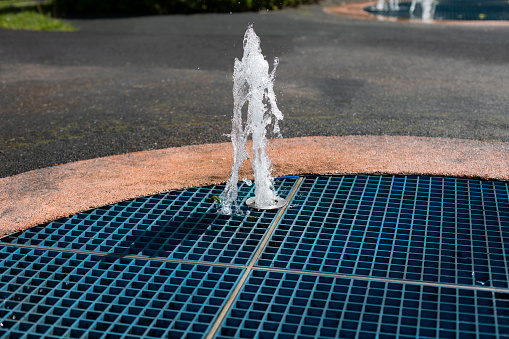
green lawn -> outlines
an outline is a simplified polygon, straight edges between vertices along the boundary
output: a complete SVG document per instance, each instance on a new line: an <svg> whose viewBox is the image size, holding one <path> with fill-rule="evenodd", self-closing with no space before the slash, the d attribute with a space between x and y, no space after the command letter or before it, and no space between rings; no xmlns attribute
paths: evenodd
<svg viewBox="0 0 509 339"><path fill-rule="evenodd" d="M16 13L0 13L0 28L19 30L51 31L76 31L76 27L57 19L55 19L48 15L44 15L34 11L24 11Z"/></svg>

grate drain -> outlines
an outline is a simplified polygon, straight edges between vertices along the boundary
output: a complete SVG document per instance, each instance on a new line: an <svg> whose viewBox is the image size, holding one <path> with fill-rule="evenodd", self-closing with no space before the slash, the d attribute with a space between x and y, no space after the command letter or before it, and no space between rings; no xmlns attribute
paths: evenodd
<svg viewBox="0 0 509 339"><path fill-rule="evenodd" d="M322 272L338 273L432 282L509 288L509 207L507 183L436 177L347 176L310 178L305 180L293 202L298 207L287 210L259 261L260 266Z"/></svg>
<svg viewBox="0 0 509 339"><path fill-rule="evenodd" d="M11 247L4 247L1 253L3 267L10 267L2 272L2 296L3 302L1 308L2 326L8 338L59 338L66 337L79 338L83 337L92 338L113 337L134 338L147 337L160 338L169 336L176 337L201 338L208 330L211 322L217 315L243 269L184 264L138 259L133 259Z"/></svg>
<svg viewBox="0 0 509 339"><path fill-rule="evenodd" d="M253 211L242 216L229 217L218 214L213 197L222 194L223 186L195 188L136 199L78 214L71 218L54 221L48 225L29 229L21 234L3 238L4 242L74 250L94 251L120 255L136 255L161 258L189 260L216 263L246 264L277 212L273 211ZM287 195L297 179L278 180L277 194ZM239 190L239 196L254 196L254 187L244 184Z"/></svg>
<svg viewBox="0 0 509 339"><path fill-rule="evenodd" d="M509 304L507 298L509 294L502 295L488 291L463 290L459 288L440 286L425 286L396 282L374 281L278 272L254 271L236 302L217 337L222 338L370 338L469 338L493 338L506 337L509 330L507 321Z"/></svg>
<svg viewBox="0 0 509 339"><path fill-rule="evenodd" d="M213 196L222 193L223 186L201 187L140 198L96 209L3 238L0 244L0 338L7 338L162 338L274 338L354 337L359 338L471 337L494 338L509 337L509 264L509 183L440 177L356 175L350 176L290 177L275 181L278 195L290 199L290 205L280 211L252 211L242 216L225 217L216 213ZM239 196L250 197L254 188L241 183Z"/></svg>

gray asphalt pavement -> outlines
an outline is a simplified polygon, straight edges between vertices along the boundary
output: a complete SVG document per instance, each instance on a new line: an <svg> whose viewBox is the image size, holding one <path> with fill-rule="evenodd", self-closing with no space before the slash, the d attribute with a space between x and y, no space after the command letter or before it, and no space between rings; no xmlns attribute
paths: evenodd
<svg viewBox="0 0 509 339"><path fill-rule="evenodd" d="M32 32L0 30L0 177L67 162L136 151L192 144L225 142L231 127L232 95L232 77L234 58L242 58L242 39L247 26L251 22L262 41L262 49L268 60L280 57L275 86L279 107L285 115L282 131L284 137L319 135L381 134L460 138L509 142L509 27L470 27L359 20L325 14L321 8L326 4L259 13L190 15L71 20L80 30L74 33Z"/></svg>

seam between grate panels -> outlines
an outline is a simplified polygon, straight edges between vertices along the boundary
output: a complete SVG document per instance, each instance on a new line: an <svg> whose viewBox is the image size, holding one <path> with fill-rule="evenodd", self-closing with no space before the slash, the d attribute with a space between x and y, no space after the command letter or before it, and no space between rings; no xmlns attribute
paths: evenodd
<svg viewBox="0 0 509 339"><path fill-rule="evenodd" d="M258 259L263 252L267 243L270 239L278 224L292 200L305 178L303 177L299 177L287 198L287 204L278 213L260 243L257 250L248 264L243 274L237 283L229 298L226 302L207 335L205 339L210 339L214 338L221 325L225 319L236 298L244 286Z"/></svg>
<svg viewBox="0 0 509 339"><path fill-rule="evenodd" d="M218 263L201 261L197 261L182 259L163 258L157 257L152 257L133 255L125 255L103 252L59 248L48 247L44 246L29 245L23 244L15 244L0 242L0 246L33 249L59 252L80 254L91 255L95 255L109 257L121 258L136 259L140 259L150 261L172 262L173 263L189 264L209 266L215 266L231 268L238 268L242 269L248 267L245 265L236 264Z"/></svg>
<svg viewBox="0 0 509 339"><path fill-rule="evenodd" d="M349 274L334 273L311 271L295 270L283 268L278 268L257 266L255 270L292 274L303 274L307 275L318 276L359 280L374 281L386 283L394 283L414 285L447 288L455 288L469 290L505 293L509 293L509 288L503 288L474 285L466 285L460 284L432 282L412 280L379 277L355 275ZM240 268L239 266L235 266L236 268Z"/></svg>
<svg viewBox="0 0 509 339"><path fill-rule="evenodd" d="M331 273L327 272L298 270L283 268L278 268L262 266L256 266L256 270L295 274L302 274L352 279L387 282L402 283L427 286L453 288L461 288L471 290L477 290L491 292L509 293L509 288L500 288L487 286L473 285L469 285L454 283L446 283L422 281L397 278L390 278L371 276L367 276L351 274ZM246 269L250 265L245 265L218 263L195 261L181 259L159 258L154 258L142 256L128 255L120 255L101 252L83 251L77 250L53 248L40 246L3 243L0 242L0 246L23 248L61 252L70 253L111 257L133 259L137 259L160 262L169 262L179 264L188 264L208 266L216 266L220 267Z"/></svg>

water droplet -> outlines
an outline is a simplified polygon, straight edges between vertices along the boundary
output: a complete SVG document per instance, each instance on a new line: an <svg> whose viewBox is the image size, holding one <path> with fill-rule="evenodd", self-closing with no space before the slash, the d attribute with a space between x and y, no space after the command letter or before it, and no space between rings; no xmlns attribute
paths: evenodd
<svg viewBox="0 0 509 339"><path fill-rule="evenodd" d="M0 327L3 327L5 325L2 323L0 323Z"/></svg>
<svg viewBox="0 0 509 339"><path fill-rule="evenodd" d="M252 181L249 179L245 177L244 176L243 181L244 183L249 186L252 186Z"/></svg>
<svg viewBox="0 0 509 339"><path fill-rule="evenodd" d="M16 318L16 316L14 314L12 317L12 320L15 320Z"/></svg>

